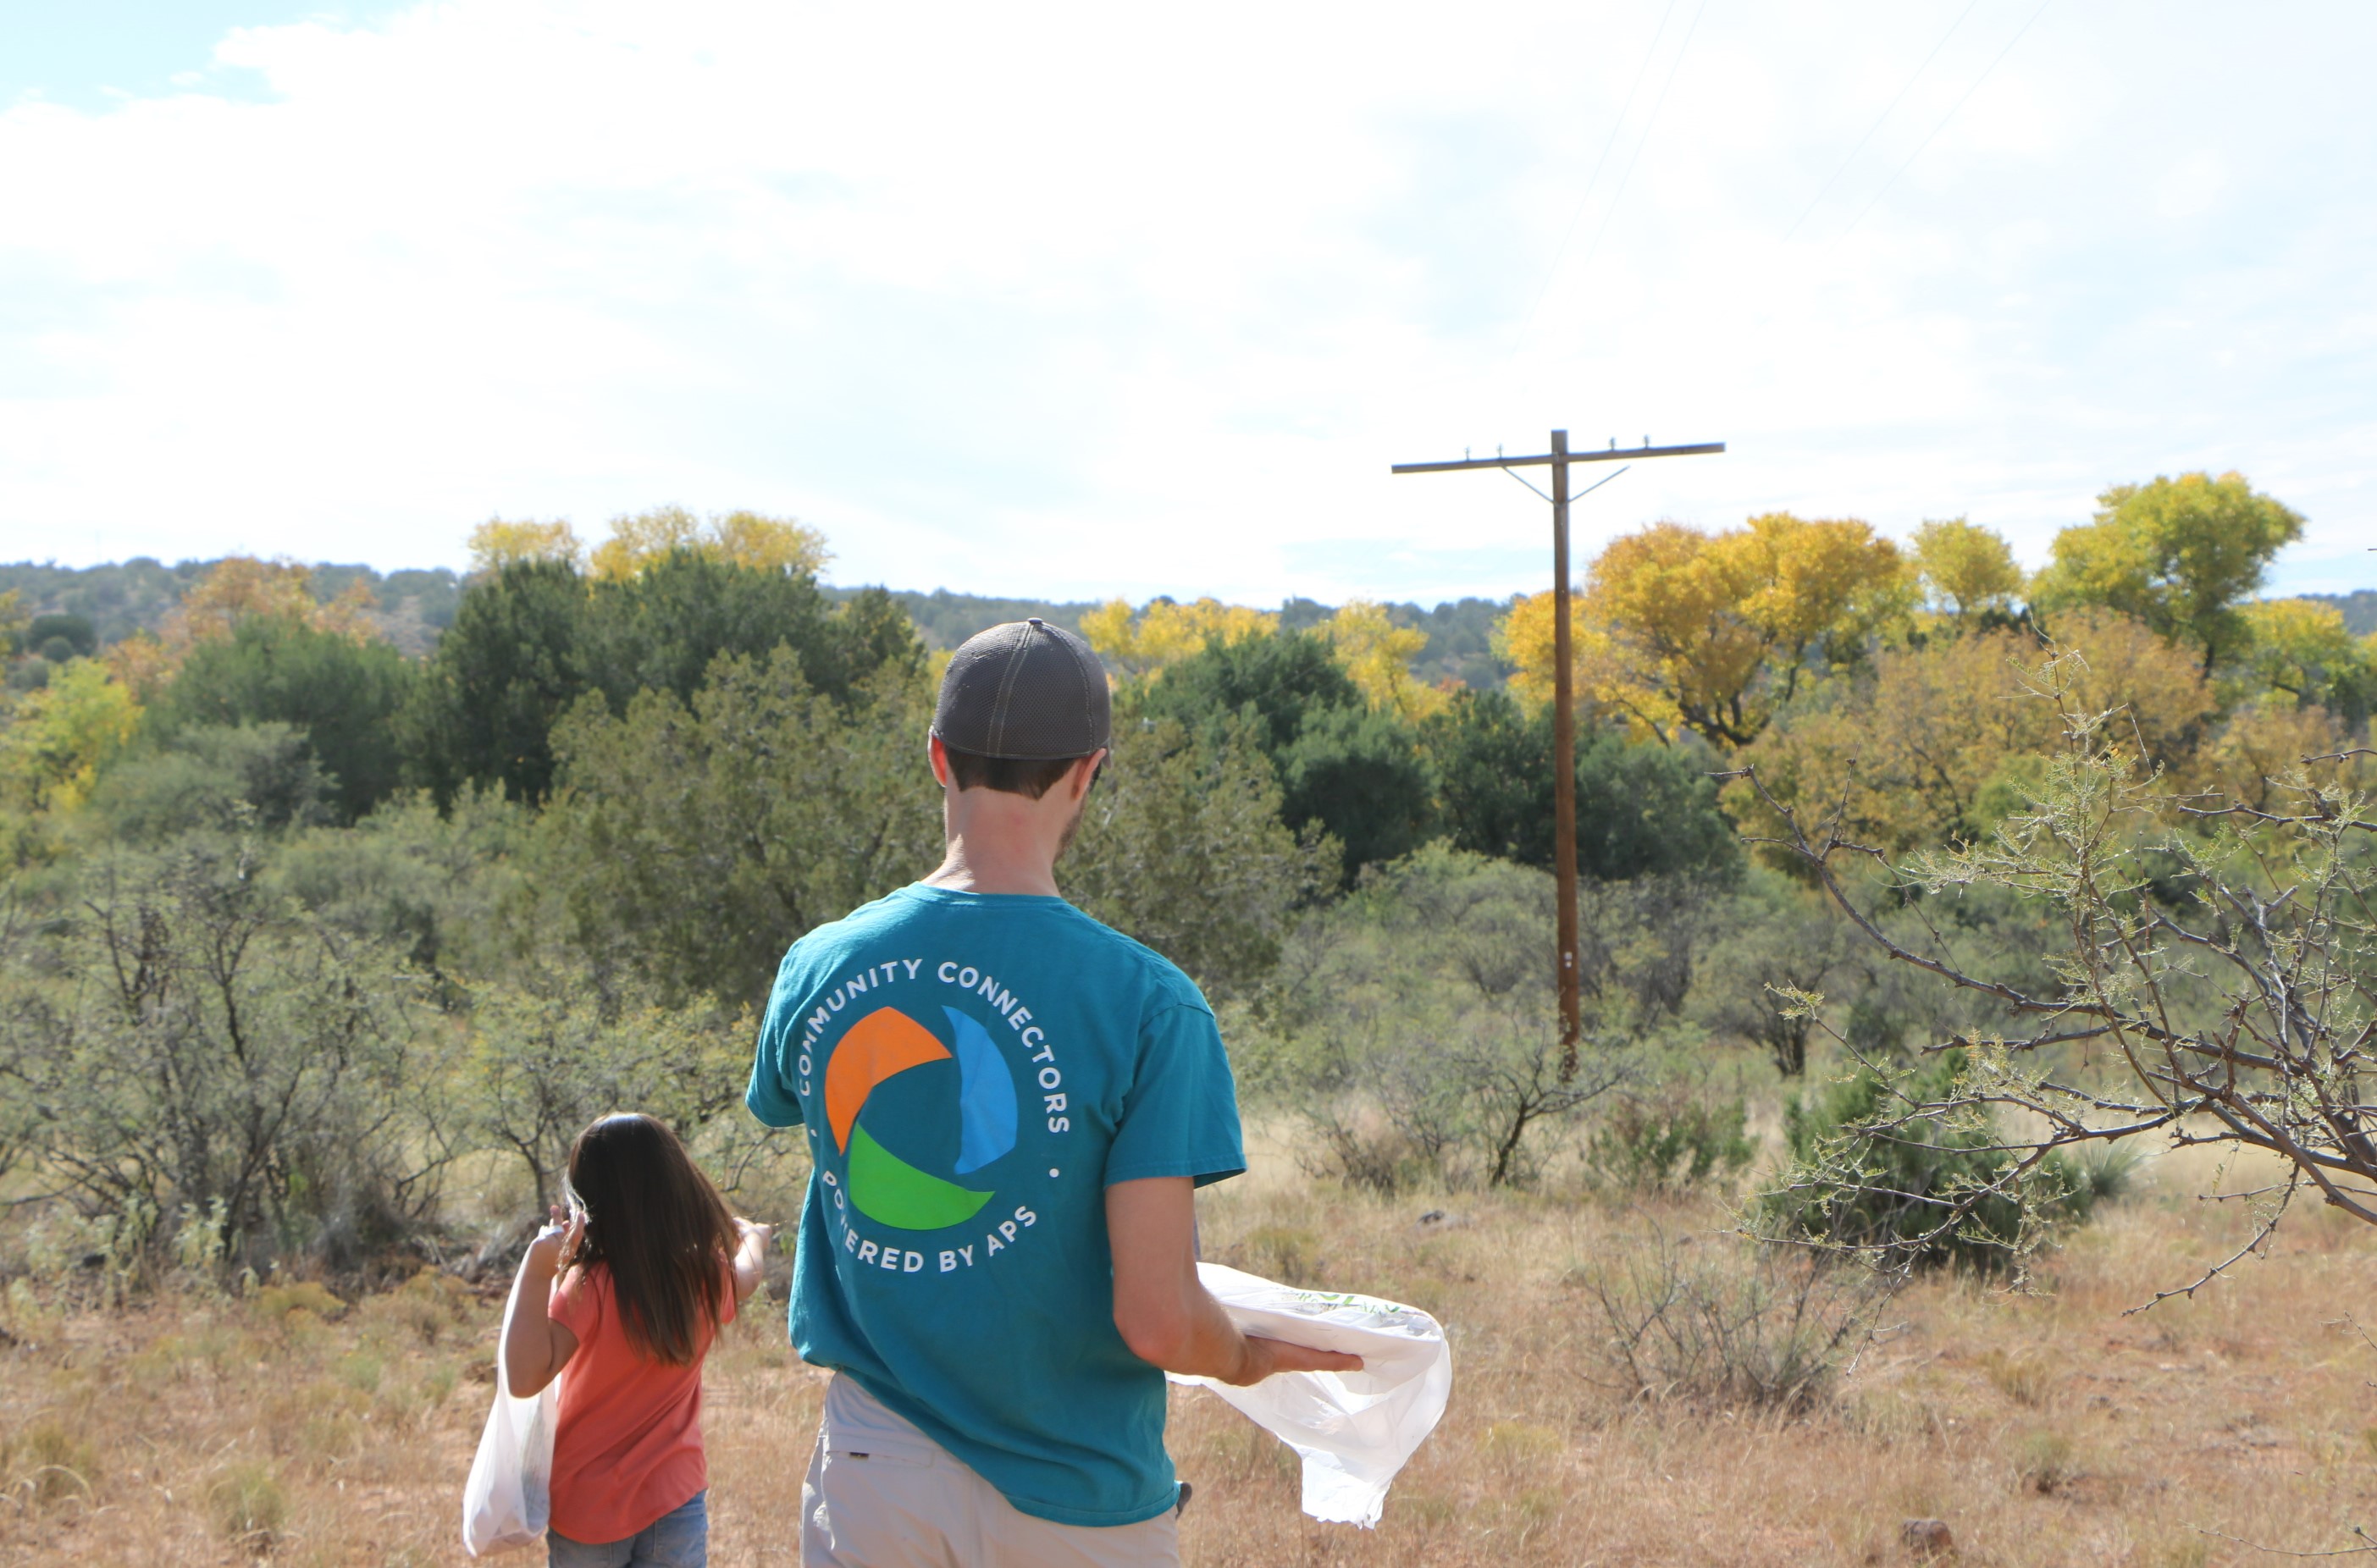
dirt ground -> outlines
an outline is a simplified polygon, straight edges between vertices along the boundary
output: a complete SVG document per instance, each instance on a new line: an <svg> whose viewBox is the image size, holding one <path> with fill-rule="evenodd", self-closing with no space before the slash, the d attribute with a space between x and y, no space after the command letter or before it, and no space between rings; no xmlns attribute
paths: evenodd
<svg viewBox="0 0 2377 1568"><path fill-rule="evenodd" d="M1911 1518L1943 1521L1963 1563L2175 1565L2276 1561L2266 1550L2376 1552L2377 1453L2377 1351L2359 1325L2377 1323L2377 1235L2323 1212L2299 1212L2274 1250L2195 1296L2124 1316L2156 1289L2184 1283L2243 1237L2245 1216L2191 1196L2204 1171L2165 1168L2047 1262L2034 1296L1953 1277L1923 1280L1890 1303L1880 1339L1811 1414L1791 1418L1645 1403L1611 1384L1592 1271L1654 1229L1723 1249L1724 1209L1713 1201L1644 1207L1478 1194L1388 1201L1308 1186L1286 1161L1266 1155L1252 1177L1211 1190L1202 1219L1208 1254L1263 1272L1399 1298L1439 1313L1455 1346L1455 1394L1446 1420L1395 1484L1377 1531L1314 1524L1299 1515L1295 1457L1207 1393L1174 1390L1172 1450L1198 1494L1182 1525L1189 1564L1869 1564L1917 1561L1902 1532ZM235 1301L189 1295L112 1311L58 1311L52 1297L16 1291L0 1360L0 1563L456 1563L460 1489L484 1411L499 1301L427 1276L352 1304L306 1287ZM709 1364L706 1424L712 1468L712 1562L723 1568L796 1562L796 1503L823 1384L783 1346L780 1304L749 1311Z"/></svg>

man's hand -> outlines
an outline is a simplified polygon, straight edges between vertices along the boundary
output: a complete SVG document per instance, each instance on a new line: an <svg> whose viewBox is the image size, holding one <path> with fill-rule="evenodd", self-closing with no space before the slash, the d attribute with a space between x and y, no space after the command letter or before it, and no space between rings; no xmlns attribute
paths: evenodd
<svg viewBox="0 0 2377 1568"><path fill-rule="evenodd" d="M1237 1375L1224 1375L1219 1380L1236 1385L1251 1385L1277 1372L1302 1371L1355 1372L1365 1366L1359 1355L1332 1351L1259 1336L1244 1335L1240 1338L1248 1353Z"/></svg>
<svg viewBox="0 0 2377 1568"><path fill-rule="evenodd" d="M1115 1323L1131 1352L1161 1369L1189 1376L1208 1376L1234 1384L1249 1384L1282 1371L1359 1371L1360 1357L1242 1334L1199 1279L1196 1269L1193 1183L1186 1177L1148 1179L1114 1184L1106 1192L1107 1225L1114 1268Z"/></svg>

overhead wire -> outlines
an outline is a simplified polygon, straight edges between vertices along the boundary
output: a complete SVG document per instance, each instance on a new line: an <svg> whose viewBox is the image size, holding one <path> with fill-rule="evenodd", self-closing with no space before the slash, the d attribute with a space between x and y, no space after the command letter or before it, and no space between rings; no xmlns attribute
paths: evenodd
<svg viewBox="0 0 2377 1568"><path fill-rule="evenodd" d="M1855 231L1905 173L2021 41L2054 1L2043 0L2041 4L1948 111L1923 140L1875 194L1841 234L1843 239Z"/></svg>
<svg viewBox="0 0 2377 1568"><path fill-rule="evenodd" d="M1559 268L1611 153L1624 127L1678 0L1668 0L1658 25L1633 77L1627 95L1563 232L1542 283L1511 346L1515 353L1558 279Z"/></svg>
<svg viewBox="0 0 2377 1568"><path fill-rule="evenodd" d="M1700 0L1656 100L1654 103L1642 136L1637 141L1592 243L1580 264L1581 270L1589 267L1609 228L1632 172L1651 137L1668 93L1674 83L1707 6L1707 0Z"/></svg>
<svg viewBox="0 0 2377 1568"><path fill-rule="evenodd" d="M1883 125L1898 108L1981 0L1969 1L1890 101L1822 185L1784 237L1786 242L1796 234Z"/></svg>

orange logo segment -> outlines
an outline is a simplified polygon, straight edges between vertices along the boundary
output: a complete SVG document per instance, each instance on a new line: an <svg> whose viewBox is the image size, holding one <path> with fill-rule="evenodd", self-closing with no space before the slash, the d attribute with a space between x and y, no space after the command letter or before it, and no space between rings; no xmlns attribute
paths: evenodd
<svg viewBox="0 0 2377 1568"><path fill-rule="evenodd" d="M874 1086L910 1067L950 1057L950 1052L930 1032L895 1008L885 1005L855 1023L834 1048L826 1074L826 1103L829 1120L839 1149L847 1152L853 1125Z"/></svg>

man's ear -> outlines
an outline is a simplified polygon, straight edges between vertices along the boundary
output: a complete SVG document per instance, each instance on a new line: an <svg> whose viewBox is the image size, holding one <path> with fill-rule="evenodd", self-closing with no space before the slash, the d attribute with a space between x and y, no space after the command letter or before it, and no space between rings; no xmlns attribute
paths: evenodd
<svg viewBox="0 0 2377 1568"><path fill-rule="evenodd" d="M1102 748L1079 761L1068 778L1068 797L1069 801L1077 802L1084 799L1094 783L1103 766L1110 755L1110 749Z"/></svg>
<svg viewBox="0 0 2377 1568"><path fill-rule="evenodd" d="M928 733L927 746L929 768L938 784L946 789L950 786L950 777L945 745L938 735Z"/></svg>

